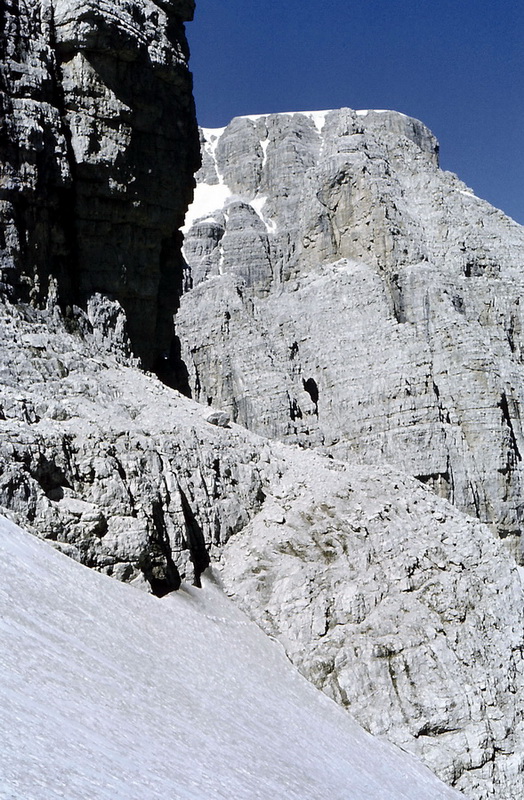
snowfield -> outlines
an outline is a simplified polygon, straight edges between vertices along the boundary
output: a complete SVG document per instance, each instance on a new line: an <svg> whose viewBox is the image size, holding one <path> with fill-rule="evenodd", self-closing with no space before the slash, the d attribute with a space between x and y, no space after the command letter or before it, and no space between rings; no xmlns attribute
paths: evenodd
<svg viewBox="0 0 524 800"><path fill-rule="evenodd" d="M0 738L2 745L0 796L3 800L190 800L256 800L272 800L441 800L463 796L446 787L413 759L368 735L339 707L303 679L292 667L277 644L270 640L233 605L210 576L201 591L189 586L160 600L85 568L0 517L0 640Z"/></svg>

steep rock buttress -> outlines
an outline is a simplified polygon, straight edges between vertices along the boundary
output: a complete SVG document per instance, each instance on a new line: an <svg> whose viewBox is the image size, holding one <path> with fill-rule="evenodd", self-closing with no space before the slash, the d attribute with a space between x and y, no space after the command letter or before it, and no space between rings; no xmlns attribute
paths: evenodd
<svg viewBox="0 0 524 800"><path fill-rule="evenodd" d="M0 201L2 290L12 299L40 306L57 297L62 308L84 307L95 326L110 327L122 307L133 351L150 370L169 357L173 330L172 317L177 306L182 279L180 226L192 194L192 176L199 162L197 130L183 21L193 18L193 0L122 0L81 2L77 0L43 0L29 4L14 0L2 3L0 169Z"/></svg>

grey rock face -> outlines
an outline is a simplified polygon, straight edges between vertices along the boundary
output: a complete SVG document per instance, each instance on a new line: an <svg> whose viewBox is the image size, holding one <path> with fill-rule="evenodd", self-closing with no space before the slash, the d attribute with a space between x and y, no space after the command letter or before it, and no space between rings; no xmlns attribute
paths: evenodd
<svg viewBox="0 0 524 800"><path fill-rule="evenodd" d="M17 0L7 0L2 5L2 31L0 35L0 140L1 200L0 209L2 229L1 251L2 289L19 298L41 300L47 295L51 273L60 284L65 295L70 295L72 291L68 260L71 250L70 231L64 221L70 219L72 193L71 160L68 155L68 143L57 96L58 82L56 57L53 48L53 8L50 3L21 3Z"/></svg>
<svg viewBox="0 0 524 800"><path fill-rule="evenodd" d="M244 530L229 539L222 555L222 577L226 589L264 630L283 644L291 660L306 677L344 707L371 733L386 737L423 760L437 775L472 798L519 797L523 790L521 743L524 731L520 695L522 684L522 584L512 560L484 526L454 511L451 506L412 481L382 469L356 468L309 455L299 458L268 495L262 509Z"/></svg>
<svg viewBox="0 0 524 800"><path fill-rule="evenodd" d="M3 128L0 164L2 179L0 221L5 232L1 257L4 290L12 297L42 305L50 292L57 293L62 307L76 303L85 307L96 293L123 306L133 350L151 369L161 353L171 347L172 315L177 306L182 280L179 228L192 193L192 174L198 163L197 136L183 21L191 18L194 4L189 1L116 0L110 3L73 0L43 0L30 4L10 0L5 4L1 59Z"/></svg>
<svg viewBox="0 0 524 800"><path fill-rule="evenodd" d="M185 254L193 272L193 288L184 298L176 321L194 398L228 409L233 419L264 435L319 448L340 458L370 464L389 463L415 476L462 509L493 526L519 558L522 520L522 347L522 314L524 229L473 194L456 176L438 169L436 138L420 123L395 112L358 112L343 110L236 119L224 131L204 131L204 165L186 224Z"/></svg>
<svg viewBox="0 0 524 800"><path fill-rule="evenodd" d="M217 425L208 423L210 409L192 403L131 366L120 365L112 354L101 349L99 335L74 336L65 332L59 317L27 308L21 310L2 304L1 386L0 504L40 535L55 542L59 548L83 563L122 580L135 581L160 594L177 588L181 578L197 581L210 557L232 532L242 528L263 500L263 477L278 469L278 463L270 464L258 439L240 429L224 429L224 412L216 412Z"/></svg>

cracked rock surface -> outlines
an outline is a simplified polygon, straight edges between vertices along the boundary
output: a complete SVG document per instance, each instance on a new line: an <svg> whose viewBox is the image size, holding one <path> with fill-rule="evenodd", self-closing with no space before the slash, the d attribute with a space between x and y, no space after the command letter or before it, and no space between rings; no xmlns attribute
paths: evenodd
<svg viewBox="0 0 524 800"><path fill-rule="evenodd" d="M194 202L186 220L185 254L192 271L194 288L185 295L176 321L193 397L228 410L233 419L264 435L321 449L339 458L370 464L389 463L416 477L463 510L490 524L521 560L523 409L522 316L524 229L472 193L456 176L438 169L436 140L422 123L393 112L339 111L236 118L223 130L202 131L203 163Z"/></svg>
<svg viewBox="0 0 524 800"><path fill-rule="evenodd" d="M311 454L284 475L249 526L228 540L222 556L222 575L226 589L269 635L282 642L291 660L306 677L349 711L370 733L385 737L422 759L437 775L472 798L517 797L523 792L521 743L524 730L521 702L523 672L522 649L522 584L511 558L483 525L463 515L412 480L383 469L360 468L314 458Z"/></svg>
<svg viewBox="0 0 524 800"><path fill-rule="evenodd" d="M82 563L115 577L145 585L159 595L177 588L181 578L197 581L211 554L235 531L243 527L264 497L262 476L278 469L278 462L269 465L266 445L237 426L232 431L207 420L210 411L163 387L158 380L103 350L98 336L66 333L58 310L53 314L2 304L1 369L1 453L0 502L33 530Z"/></svg>

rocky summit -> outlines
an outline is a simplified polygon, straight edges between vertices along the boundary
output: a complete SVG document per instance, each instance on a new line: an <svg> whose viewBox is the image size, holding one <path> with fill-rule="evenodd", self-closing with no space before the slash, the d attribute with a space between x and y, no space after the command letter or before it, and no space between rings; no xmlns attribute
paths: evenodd
<svg viewBox="0 0 524 800"><path fill-rule="evenodd" d="M352 462L393 465L411 474L463 510L491 525L521 561L522 487L524 440L521 422L524 378L522 360L523 228L477 197L454 175L438 169L438 142L424 125L399 113L345 110L236 118L223 130L202 130L203 161L194 203L186 220L185 254L192 271L193 289L184 297L177 321L192 394L198 401L221 405L237 421L260 434L307 446Z"/></svg>
<svg viewBox="0 0 524 800"><path fill-rule="evenodd" d="M224 130L202 131L200 154L183 26L193 13L193 2L138 0L81 3L74 0L7 1L2 5L1 121L0 504L2 513L84 565L162 597L189 581L198 587L209 564L225 592L285 650L290 660L313 684L350 712L361 726L422 759L443 780L474 800L511 800L524 796L524 623L520 534L522 509L522 260L524 230L438 167L438 144L424 124L393 112L348 110L236 118ZM16 586L16 567L10 566L9 579Z"/></svg>

